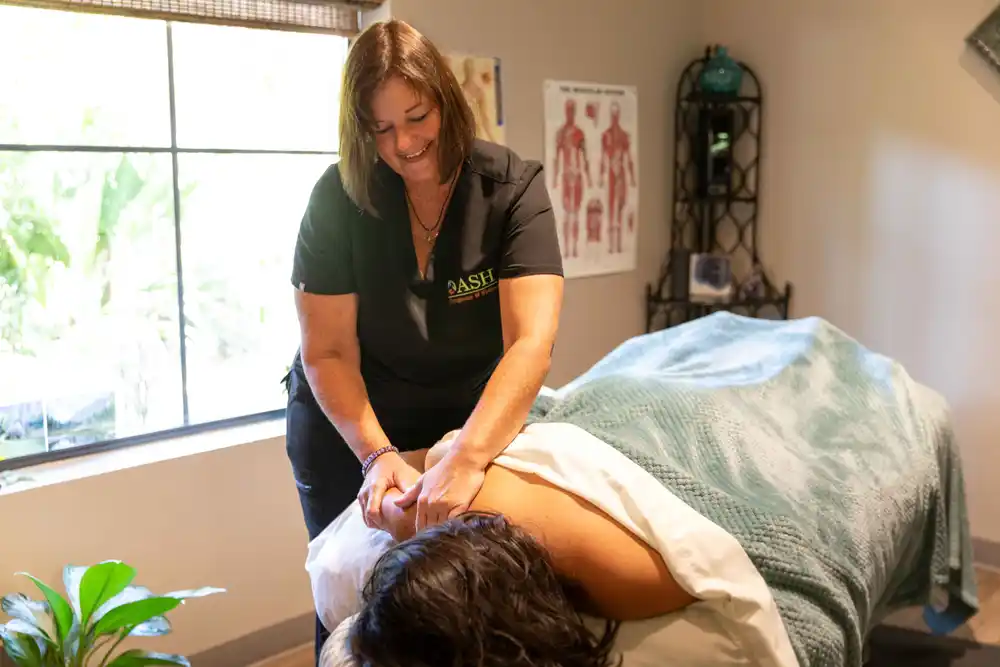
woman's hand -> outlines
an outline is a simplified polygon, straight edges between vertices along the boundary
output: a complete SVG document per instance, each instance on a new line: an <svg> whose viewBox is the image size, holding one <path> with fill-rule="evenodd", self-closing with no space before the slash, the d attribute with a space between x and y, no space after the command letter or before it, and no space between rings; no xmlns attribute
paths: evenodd
<svg viewBox="0 0 1000 667"><path fill-rule="evenodd" d="M370 467L358 495L358 499L365 524L370 528L381 528L382 520L382 499L388 489L397 488L404 493L411 489L420 479L420 472L406 462L402 456L394 452L389 452L378 457Z"/></svg>
<svg viewBox="0 0 1000 667"><path fill-rule="evenodd" d="M434 445L426 452L423 470L426 471L440 463L447 454L451 451L453 444L460 433L458 429L450 431L446 434Z"/></svg>
<svg viewBox="0 0 1000 667"><path fill-rule="evenodd" d="M452 449L437 464L430 468L401 496L394 501L397 506L403 509L410 508L415 502L417 508L415 526L416 531L440 523L467 510L482 487L485 477L485 469L457 456L457 450Z"/></svg>

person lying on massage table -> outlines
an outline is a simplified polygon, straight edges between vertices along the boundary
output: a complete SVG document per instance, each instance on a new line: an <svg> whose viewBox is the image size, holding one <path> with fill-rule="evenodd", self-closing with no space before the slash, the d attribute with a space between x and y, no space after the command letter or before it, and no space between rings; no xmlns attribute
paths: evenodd
<svg viewBox="0 0 1000 667"><path fill-rule="evenodd" d="M416 532L416 504L401 510L394 501L402 493L391 489L382 500L384 528L398 541L375 564L362 593L362 607L349 632L348 650L360 665L427 667L442 665L538 665L594 667L612 665L612 647L619 622L653 617L677 611L697 601L672 576L658 553L593 505L535 476L490 464L483 485L467 513ZM408 463L421 471L433 467L447 452L456 432L449 433L431 449L405 453ZM595 636L585 625L580 613L608 620L603 636Z"/></svg>

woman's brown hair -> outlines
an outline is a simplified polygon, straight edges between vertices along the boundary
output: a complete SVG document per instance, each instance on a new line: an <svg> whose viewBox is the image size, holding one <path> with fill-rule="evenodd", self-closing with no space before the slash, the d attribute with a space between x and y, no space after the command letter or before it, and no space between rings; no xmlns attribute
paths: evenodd
<svg viewBox="0 0 1000 667"><path fill-rule="evenodd" d="M557 575L544 548L527 533L492 513L467 513L424 530L388 550L375 565L362 591L362 608L350 628L347 643L352 658L360 667L612 667L622 662L613 647L620 623L606 620L603 633L590 629L578 609L582 607L580 589Z"/></svg>
<svg viewBox="0 0 1000 667"><path fill-rule="evenodd" d="M438 163L440 167L442 183L447 182L470 153L476 132L474 117L457 80L441 54L431 41L405 22L397 20L373 23L357 37L348 54L345 66L340 107L339 130L340 155L339 168L346 192L355 204L378 216L370 198L371 185L377 157L371 102L376 90L393 75L398 76L438 105L441 116L441 126L438 144Z"/></svg>

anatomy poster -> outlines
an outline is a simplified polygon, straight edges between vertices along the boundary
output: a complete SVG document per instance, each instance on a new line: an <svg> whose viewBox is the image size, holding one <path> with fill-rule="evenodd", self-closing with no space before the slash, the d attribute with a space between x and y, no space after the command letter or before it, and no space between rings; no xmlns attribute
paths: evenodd
<svg viewBox="0 0 1000 667"><path fill-rule="evenodd" d="M482 139L500 144L505 144L500 77L500 62L498 58L458 54L445 55L449 65L456 77L476 119L477 136Z"/></svg>
<svg viewBox="0 0 1000 667"><path fill-rule="evenodd" d="M545 168L557 222L565 275L569 278L634 270L637 264L638 200L638 122L637 93L635 87L546 80L544 94L545 120Z"/></svg>

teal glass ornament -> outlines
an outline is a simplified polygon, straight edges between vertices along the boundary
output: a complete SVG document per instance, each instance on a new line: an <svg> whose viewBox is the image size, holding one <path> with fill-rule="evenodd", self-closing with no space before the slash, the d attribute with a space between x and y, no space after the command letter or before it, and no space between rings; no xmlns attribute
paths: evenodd
<svg viewBox="0 0 1000 667"><path fill-rule="evenodd" d="M717 46L714 54L707 61L699 77L699 82L702 92L715 95L738 96L741 87L743 71L739 64L728 55L727 47Z"/></svg>

